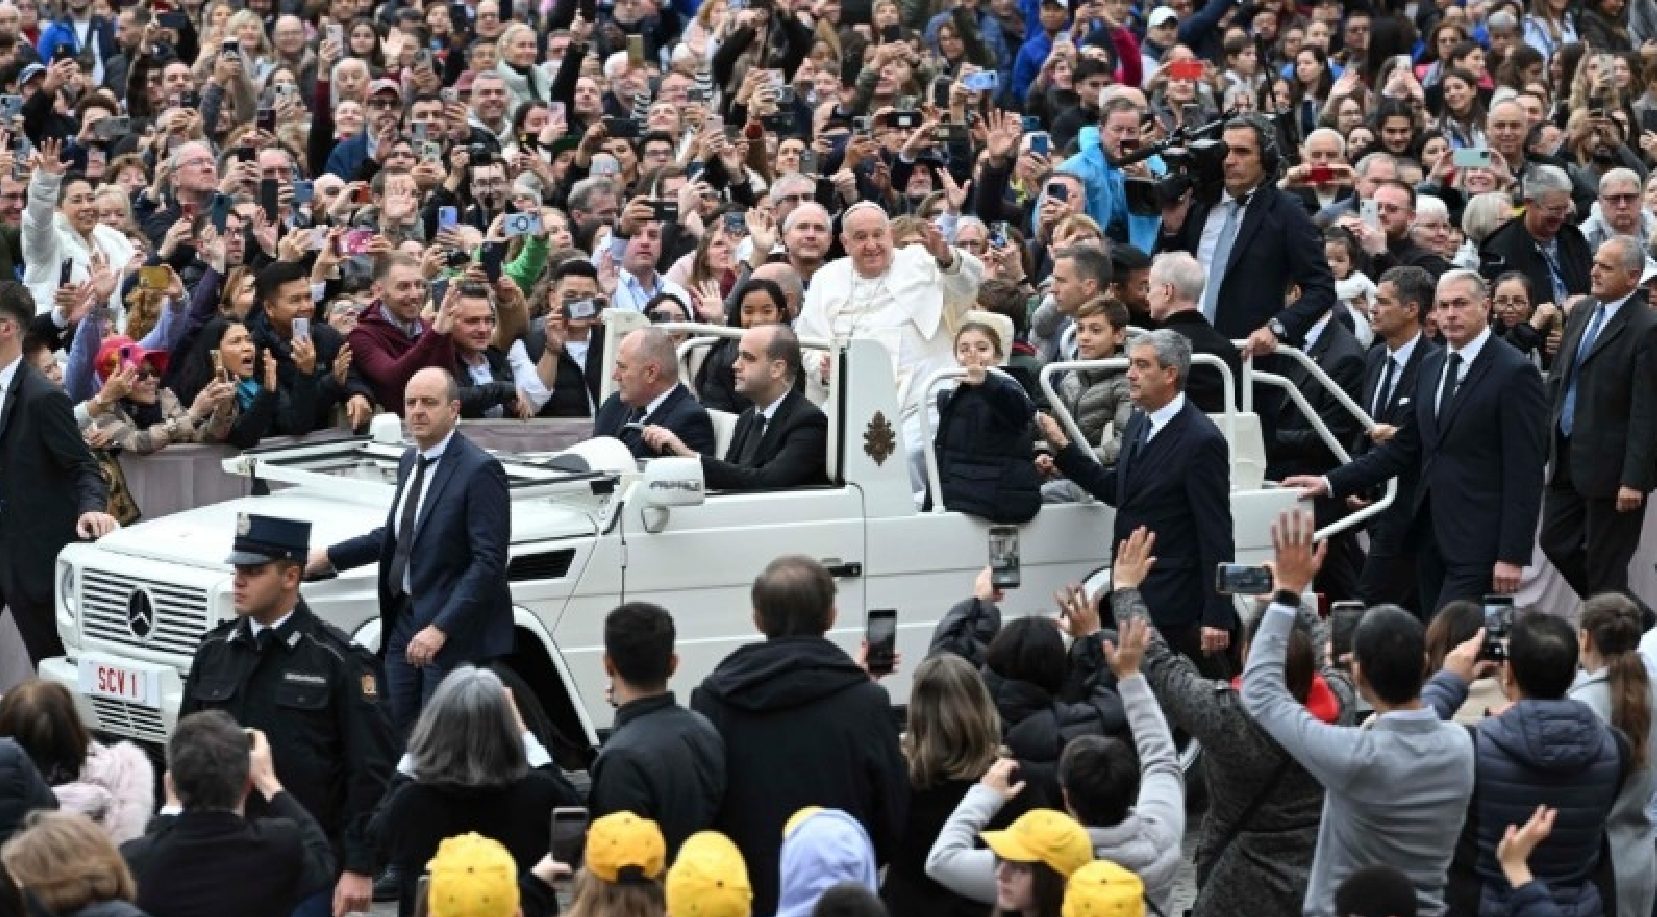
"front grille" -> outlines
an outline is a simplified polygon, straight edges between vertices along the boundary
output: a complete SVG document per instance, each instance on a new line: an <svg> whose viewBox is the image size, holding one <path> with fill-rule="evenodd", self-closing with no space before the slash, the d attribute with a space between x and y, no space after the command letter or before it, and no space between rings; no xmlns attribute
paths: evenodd
<svg viewBox="0 0 1657 917"><path fill-rule="evenodd" d="M139 706L126 702L94 696L88 697L98 721L97 730L137 740L165 744L167 737L160 711Z"/></svg>
<svg viewBox="0 0 1657 917"><path fill-rule="evenodd" d="M81 575L80 616L84 638L143 648L154 652L191 657L208 627L206 589L156 582L102 570L83 568ZM129 604L135 591L140 589L147 592L153 619L147 636L136 634L129 620Z"/></svg>

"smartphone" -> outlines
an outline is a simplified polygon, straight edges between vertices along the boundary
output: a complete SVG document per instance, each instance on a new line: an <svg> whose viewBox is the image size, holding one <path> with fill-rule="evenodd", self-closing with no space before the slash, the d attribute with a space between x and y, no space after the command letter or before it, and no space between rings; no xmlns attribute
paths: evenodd
<svg viewBox="0 0 1657 917"><path fill-rule="evenodd" d="M920 113L913 111L895 111L891 116L893 128L904 130L912 130L918 127L920 123Z"/></svg>
<svg viewBox="0 0 1657 917"><path fill-rule="evenodd" d="M852 119L853 134L868 136L870 133L871 122L869 116L857 116Z"/></svg>
<svg viewBox="0 0 1657 917"><path fill-rule="evenodd" d="M1341 666L1340 660L1351 653L1352 636L1367 609L1362 601L1341 601L1333 604L1329 615L1330 633L1330 657L1333 664Z"/></svg>
<svg viewBox="0 0 1657 917"><path fill-rule="evenodd" d="M884 43L892 43L901 40L901 27L896 24L882 28L881 33L881 41Z"/></svg>
<svg viewBox="0 0 1657 917"><path fill-rule="evenodd" d="M24 100L21 95L9 94L0 94L0 118L9 119L21 113Z"/></svg>
<svg viewBox="0 0 1657 917"><path fill-rule="evenodd" d="M273 89L274 97L278 99L286 99L297 95L297 85L288 83L274 85Z"/></svg>
<svg viewBox="0 0 1657 917"><path fill-rule="evenodd" d="M547 103L549 115L549 120L556 123L567 123L567 112L565 103L560 101L555 101Z"/></svg>
<svg viewBox="0 0 1657 917"><path fill-rule="evenodd" d="M1024 133L1031 134L1039 133L1044 131L1044 125L1041 117L1033 115L1026 115L1022 117L1022 128Z"/></svg>
<svg viewBox="0 0 1657 917"><path fill-rule="evenodd" d="M294 316L291 324L292 332L292 336L294 340L308 340L310 337L310 323L309 318L302 316Z"/></svg>
<svg viewBox="0 0 1657 917"><path fill-rule="evenodd" d="M1012 235L1009 223L1005 221L997 221L990 226L989 242L992 247L999 248L1007 246Z"/></svg>
<svg viewBox="0 0 1657 917"><path fill-rule="evenodd" d="M1046 185L1045 192L1048 197L1061 203L1068 202L1070 193L1068 185L1061 182L1056 182Z"/></svg>
<svg viewBox="0 0 1657 917"><path fill-rule="evenodd" d="M785 108L793 106L796 101L795 88L791 85L785 85L776 89L775 94L775 101L778 106Z"/></svg>
<svg viewBox="0 0 1657 917"><path fill-rule="evenodd" d="M1181 122L1183 126L1190 127L1196 125L1202 120L1202 109L1199 104L1187 104L1181 105Z"/></svg>
<svg viewBox="0 0 1657 917"><path fill-rule="evenodd" d="M517 236L539 234L542 230L541 215L537 212L518 212L506 214L503 221L503 233L508 238L513 238Z"/></svg>
<svg viewBox="0 0 1657 917"><path fill-rule="evenodd" d="M339 243L340 253L347 256L363 254L374 235L373 230L353 229L347 231L341 238Z"/></svg>
<svg viewBox="0 0 1657 917"><path fill-rule="evenodd" d="M1051 145L1050 135L1044 132L1029 133L1029 152L1044 156L1050 155Z"/></svg>
<svg viewBox="0 0 1657 917"><path fill-rule="evenodd" d="M221 55L239 54L240 50L239 39L226 39L221 44Z"/></svg>
<svg viewBox="0 0 1657 917"><path fill-rule="evenodd" d="M589 319L595 317L598 311L597 305L594 300L588 299L567 302L564 307L565 311L565 317L572 320Z"/></svg>
<svg viewBox="0 0 1657 917"><path fill-rule="evenodd" d="M119 359L121 367L126 367L134 365L132 357L133 351L133 346L123 346L119 348ZM247 732L249 748L253 747L254 741L251 728Z"/></svg>
<svg viewBox="0 0 1657 917"><path fill-rule="evenodd" d="M220 350L214 349L210 351L210 358L212 363L215 379L222 379L225 372L223 361Z"/></svg>
<svg viewBox="0 0 1657 917"><path fill-rule="evenodd" d="M372 203L373 199L372 187L367 183L363 183L355 188L352 194L352 203L356 205L367 205Z"/></svg>
<svg viewBox="0 0 1657 917"><path fill-rule="evenodd" d="M335 23L329 23L325 29L325 36L326 40L333 42L343 47L345 43L345 34L343 25Z"/></svg>
<svg viewBox="0 0 1657 917"><path fill-rule="evenodd" d="M506 243L498 241L485 241L480 248L480 262L487 278L490 283L495 283L500 279L503 263L506 252Z"/></svg>
<svg viewBox="0 0 1657 917"><path fill-rule="evenodd" d="M317 226L310 229L310 235L308 241L308 249L312 251L321 251L326 244L327 239L329 232L329 227L325 226Z"/></svg>
<svg viewBox="0 0 1657 917"><path fill-rule="evenodd" d="M606 134L612 138L635 139L640 136L640 126L637 120L627 117L604 116L602 121Z"/></svg>
<svg viewBox="0 0 1657 917"><path fill-rule="evenodd" d="M971 91L978 92L994 92L998 86L998 73L993 70L983 70L966 75L961 80L963 87Z"/></svg>
<svg viewBox="0 0 1657 917"><path fill-rule="evenodd" d="M65 259L61 262L60 269L60 286L70 286L74 265L73 259Z"/></svg>
<svg viewBox="0 0 1657 917"><path fill-rule="evenodd" d="M426 917L428 910L429 884L430 879L429 875L421 875L417 881L416 899L414 903L413 913L414 917Z"/></svg>
<svg viewBox="0 0 1657 917"><path fill-rule="evenodd" d="M194 89L187 89L180 92L178 98L178 106L185 108L200 108L200 102L199 95Z"/></svg>
<svg viewBox="0 0 1657 917"><path fill-rule="evenodd" d="M991 526L988 535L988 559L992 574L992 585L998 588L1017 588L1020 584L1019 534L1016 526Z"/></svg>
<svg viewBox="0 0 1657 917"><path fill-rule="evenodd" d="M630 66L641 67L645 64L645 53L643 35L628 35L626 40L627 56Z"/></svg>
<svg viewBox="0 0 1657 917"><path fill-rule="evenodd" d="M552 811L549 850L554 860L576 868L582 862L582 851L590 816L586 807L557 807Z"/></svg>
<svg viewBox="0 0 1657 917"><path fill-rule="evenodd" d="M458 224L458 211L456 207L450 206L439 207L437 222L437 227L439 232L446 230L453 230Z"/></svg>
<svg viewBox="0 0 1657 917"><path fill-rule="evenodd" d="M279 190L280 182L275 179L261 179L260 184L259 196L260 206L268 218L275 220L279 212Z"/></svg>
<svg viewBox="0 0 1657 917"><path fill-rule="evenodd" d="M435 141L426 140L416 142L418 157L422 160L432 162L441 162L443 150L441 143Z"/></svg>
<svg viewBox="0 0 1657 917"><path fill-rule="evenodd" d="M255 126L257 130L269 134L274 134L276 127L275 117L276 113L274 108L259 108L256 113Z"/></svg>
<svg viewBox="0 0 1657 917"><path fill-rule="evenodd" d="M1657 109L1648 108L1641 111L1640 115L1641 133L1650 132L1657 133ZM0 95L0 106L3 106L5 97Z"/></svg>
<svg viewBox="0 0 1657 917"><path fill-rule="evenodd" d="M649 202L652 210L652 220L665 223L673 223L679 220L679 206L677 201L667 200L653 200Z"/></svg>
<svg viewBox="0 0 1657 917"><path fill-rule="evenodd" d="M165 266L144 266L139 269L139 285L142 289L154 291L165 291L170 284L170 276Z"/></svg>
<svg viewBox="0 0 1657 917"><path fill-rule="evenodd" d="M1328 165L1314 165L1309 167L1308 179L1311 183L1318 184L1326 184L1333 180L1333 171Z"/></svg>
<svg viewBox="0 0 1657 917"><path fill-rule="evenodd" d="M1360 210L1362 222L1372 230L1379 230L1380 225L1379 216L1379 205L1375 200L1361 201Z"/></svg>
<svg viewBox="0 0 1657 917"><path fill-rule="evenodd" d="M1492 164L1492 154L1489 148L1464 148L1455 150L1452 155L1452 163L1457 169L1476 168L1490 168Z"/></svg>
<svg viewBox="0 0 1657 917"><path fill-rule="evenodd" d="M1168 65L1168 75L1170 79L1197 81L1202 79L1204 74L1204 68L1201 62L1197 60L1182 60L1173 62Z"/></svg>
<svg viewBox="0 0 1657 917"><path fill-rule="evenodd" d="M413 68L431 71L435 71L435 66L433 52L427 49L416 50L413 60Z"/></svg>
<svg viewBox="0 0 1657 917"><path fill-rule="evenodd" d="M868 673L876 677L890 674L894 667L896 651L896 609L873 609L868 612L865 639L867 650L865 659Z"/></svg>
<svg viewBox="0 0 1657 917"><path fill-rule="evenodd" d="M1225 594L1259 595L1271 593L1273 585L1273 578L1270 570L1263 566L1255 566L1231 563L1221 563L1217 566L1216 587L1218 592Z"/></svg>
<svg viewBox="0 0 1657 917"><path fill-rule="evenodd" d="M234 152L234 158L239 163L251 163L256 161L257 151L250 147L238 147Z"/></svg>
<svg viewBox="0 0 1657 917"><path fill-rule="evenodd" d="M313 182L309 180L294 181L293 200L294 206L301 206L311 204L314 200L315 191Z"/></svg>
<svg viewBox="0 0 1657 917"><path fill-rule="evenodd" d="M934 80L932 87L932 104L940 109L949 107L951 85L951 81L946 77Z"/></svg>
<svg viewBox="0 0 1657 917"><path fill-rule="evenodd" d="M64 43L60 43L54 49L52 57L53 64L63 60L72 60L75 55L73 49Z"/></svg>
<svg viewBox="0 0 1657 917"><path fill-rule="evenodd" d="M813 175L817 174L819 167L818 157L816 151L808 148L801 153L799 161L799 172L803 175Z"/></svg>
<svg viewBox="0 0 1657 917"><path fill-rule="evenodd" d="M1479 659L1500 662L1507 660L1507 641L1512 624L1514 604L1513 597L1509 595L1486 594L1483 601L1485 624L1485 636Z"/></svg>
<svg viewBox="0 0 1657 917"><path fill-rule="evenodd" d="M107 141L117 139L131 132L130 118L123 116L110 116L102 119L95 123L93 127L94 135L97 139Z"/></svg>

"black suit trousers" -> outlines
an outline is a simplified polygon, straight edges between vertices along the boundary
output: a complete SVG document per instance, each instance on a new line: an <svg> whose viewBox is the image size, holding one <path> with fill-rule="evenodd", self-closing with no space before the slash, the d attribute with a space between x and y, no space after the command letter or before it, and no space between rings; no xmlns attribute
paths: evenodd
<svg viewBox="0 0 1657 917"><path fill-rule="evenodd" d="M1572 484L1569 441L1555 431L1558 440L1555 472L1544 494L1541 531L1539 541L1544 553L1582 599L1604 591L1626 592L1628 587L1628 568L1639 542L1645 514L1643 503L1640 509L1625 513L1616 511L1615 499L1584 497Z"/></svg>
<svg viewBox="0 0 1657 917"><path fill-rule="evenodd" d="M1419 547L1417 556L1418 584L1421 610L1425 619L1430 620L1446 603L1462 600L1481 602L1493 587L1493 566L1477 564L1450 564L1445 561L1433 528L1431 512L1425 502L1411 529L1412 538Z"/></svg>
<svg viewBox="0 0 1657 917"><path fill-rule="evenodd" d="M21 595L7 595L0 590L0 606L9 607L12 618L19 632L32 667L36 668L43 659L62 656L66 653L58 634L51 602L37 604Z"/></svg>

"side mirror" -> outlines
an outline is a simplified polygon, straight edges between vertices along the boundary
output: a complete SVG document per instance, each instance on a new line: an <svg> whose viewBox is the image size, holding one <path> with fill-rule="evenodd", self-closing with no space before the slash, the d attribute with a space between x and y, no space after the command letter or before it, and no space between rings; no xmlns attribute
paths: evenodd
<svg viewBox="0 0 1657 917"><path fill-rule="evenodd" d="M640 484L644 508L644 516L647 532L660 532L667 522L669 509L673 507L701 505L705 500L705 486L700 458L669 457L652 459L646 462L643 478Z"/></svg>

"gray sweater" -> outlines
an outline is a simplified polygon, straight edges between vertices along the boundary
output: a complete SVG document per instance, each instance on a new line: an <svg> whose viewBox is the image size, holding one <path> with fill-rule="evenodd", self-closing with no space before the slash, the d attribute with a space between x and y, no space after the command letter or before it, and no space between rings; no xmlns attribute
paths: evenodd
<svg viewBox="0 0 1657 917"><path fill-rule="evenodd" d="M1140 876L1147 895L1163 913L1169 913L1185 825L1183 780L1169 727L1144 677L1136 676L1117 683L1141 763L1141 784L1136 805L1122 822L1110 828L1088 828L1097 858L1110 860ZM989 849L974 849L976 838L1003 805L998 793L981 785L972 786L938 835L926 861L926 875L961 896L991 905L996 899L995 857Z"/></svg>
<svg viewBox="0 0 1657 917"><path fill-rule="evenodd" d="M1312 717L1287 691L1284 672L1287 641L1297 610L1274 602L1267 612L1245 668L1242 701L1257 723L1324 785L1327 793L1303 911L1309 917L1335 917L1333 895L1343 880L1360 869L1380 862L1397 867L1413 880L1422 915L1444 914L1443 892L1446 875L1474 785L1474 752L1466 728L1440 720L1431 707L1380 714L1362 728L1329 726Z"/></svg>

